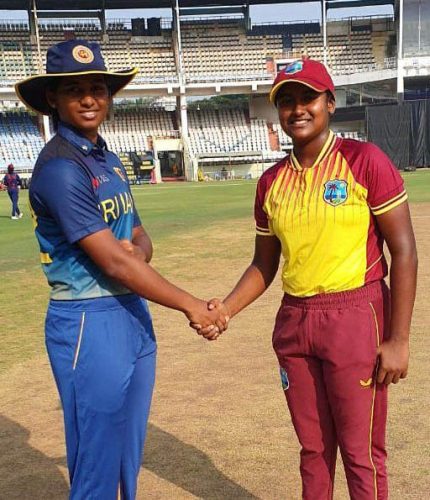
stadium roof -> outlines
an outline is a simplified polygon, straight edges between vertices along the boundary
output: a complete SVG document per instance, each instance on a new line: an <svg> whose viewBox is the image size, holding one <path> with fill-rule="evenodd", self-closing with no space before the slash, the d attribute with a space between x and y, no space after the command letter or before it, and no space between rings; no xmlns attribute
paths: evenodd
<svg viewBox="0 0 430 500"><path fill-rule="evenodd" d="M169 8L175 4L175 0L63 0L60 2L57 0L36 0L37 9L42 10L63 11L72 10L125 9L132 9ZM207 1L193 0L179 0L180 7L209 7L214 6L218 7L237 6L241 6L247 3L250 5L256 5L280 3L302 3L319 0L302 0L302 2L295 0L211 0ZM356 7L394 4L394 0L327 0L327 3L330 8L339 7ZM0 10L30 10L34 0L0 0Z"/></svg>

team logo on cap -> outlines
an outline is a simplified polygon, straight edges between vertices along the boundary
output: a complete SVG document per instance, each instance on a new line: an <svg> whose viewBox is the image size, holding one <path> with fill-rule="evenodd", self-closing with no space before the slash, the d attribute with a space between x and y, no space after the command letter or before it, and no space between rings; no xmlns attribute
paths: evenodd
<svg viewBox="0 0 430 500"><path fill-rule="evenodd" d="M303 70L303 61L296 61L285 67L284 72L285 74L290 75L299 72Z"/></svg>
<svg viewBox="0 0 430 500"><path fill-rule="evenodd" d="M336 179L330 180L324 184L325 188L323 198L325 202L335 207L345 202L348 196L347 187L347 182L343 180Z"/></svg>
<svg viewBox="0 0 430 500"><path fill-rule="evenodd" d="M92 51L88 47L81 45L79 45L73 48L72 54L73 58L77 61L84 64L88 64L92 62L94 59L94 55Z"/></svg>

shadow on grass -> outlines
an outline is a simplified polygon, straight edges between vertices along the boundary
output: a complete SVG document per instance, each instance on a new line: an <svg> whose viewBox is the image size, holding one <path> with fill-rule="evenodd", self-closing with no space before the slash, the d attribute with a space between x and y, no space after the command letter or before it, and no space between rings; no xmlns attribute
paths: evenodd
<svg viewBox="0 0 430 500"><path fill-rule="evenodd" d="M152 424L148 424L145 448L144 467L159 477L172 483L199 498L210 499L254 499L258 498L238 484L233 481L217 469L211 459L203 452L197 448L181 441L173 435L168 433Z"/></svg>
<svg viewBox="0 0 430 500"><path fill-rule="evenodd" d="M68 484L58 468L58 464L65 465L65 459L50 458L28 444L30 432L19 424L0 414L0 498L26 500L58 500L67 498L69 490Z"/></svg>

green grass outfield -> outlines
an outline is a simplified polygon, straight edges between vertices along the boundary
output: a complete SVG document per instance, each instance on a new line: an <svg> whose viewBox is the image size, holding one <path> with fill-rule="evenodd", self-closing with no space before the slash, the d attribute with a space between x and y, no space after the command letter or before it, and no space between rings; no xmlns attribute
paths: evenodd
<svg viewBox="0 0 430 500"><path fill-rule="evenodd" d="M18 362L23 361L41 353L43 349L43 318L48 296L48 288L41 271L38 256L38 250L27 208L28 191L23 191L19 200L25 214L24 218L18 221L10 220L10 202L6 192L0 192L0 263L1 275L0 298L0 373ZM253 216L253 203L256 181L227 181L204 183L179 183L136 187L133 191L136 203L144 225L148 230L156 246L158 255L168 246L176 235L188 233L206 228L210 232L212 222L226 222L226 233L233 234L228 222L237 219L249 218L251 225ZM409 197L411 203L430 202L430 168L404 174ZM214 257L217 250L213 249Z"/></svg>

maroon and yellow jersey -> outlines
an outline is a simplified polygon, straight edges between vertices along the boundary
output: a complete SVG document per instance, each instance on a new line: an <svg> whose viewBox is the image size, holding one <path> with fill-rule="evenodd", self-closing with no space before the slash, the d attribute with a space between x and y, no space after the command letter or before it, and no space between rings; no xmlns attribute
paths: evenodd
<svg viewBox="0 0 430 500"><path fill-rule="evenodd" d="M387 276L387 264L383 254L383 238L378 228L375 216L382 214L405 202L407 198L402 179L395 167L379 148L370 143L338 138L331 132L313 166L306 168L302 167L293 153L266 171L258 182L255 204L256 234L277 237L281 243L284 260L282 275L284 291L292 295L303 297L353 289Z"/></svg>

